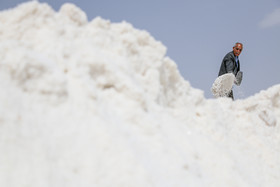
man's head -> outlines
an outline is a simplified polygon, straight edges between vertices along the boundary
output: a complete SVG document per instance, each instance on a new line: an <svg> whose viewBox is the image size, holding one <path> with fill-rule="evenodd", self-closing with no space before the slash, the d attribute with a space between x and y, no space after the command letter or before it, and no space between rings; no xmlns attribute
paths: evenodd
<svg viewBox="0 0 280 187"><path fill-rule="evenodd" d="M238 42L237 42L233 48L233 52L235 56L239 56L242 51L243 47L243 44Z"/></svg>

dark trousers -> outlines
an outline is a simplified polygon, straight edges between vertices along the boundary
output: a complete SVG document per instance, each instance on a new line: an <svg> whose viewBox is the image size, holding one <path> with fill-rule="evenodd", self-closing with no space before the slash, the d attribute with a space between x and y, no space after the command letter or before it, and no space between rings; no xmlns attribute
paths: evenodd
<svg viewBox="0 0 280 187"><path fill-rule="evenodd" d="M228 96L229 97L233 99L231 100L234 100L233 91L231 89L231 91Z"/></svg>

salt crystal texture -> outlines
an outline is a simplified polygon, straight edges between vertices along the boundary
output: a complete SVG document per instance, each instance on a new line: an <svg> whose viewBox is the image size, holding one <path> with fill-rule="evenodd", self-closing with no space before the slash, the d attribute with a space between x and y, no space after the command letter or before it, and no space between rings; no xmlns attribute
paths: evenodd
<svg viewBox="0 0 280 187"><path fill-rule="evenodd" d="M213 84L211 90L212 94L217 98L218 97L223 97L228 96L230 92L232 89L234 83L235 77L233 73L229 73L222 75L217 78L216 79Z"/></svg>
<svg viewBox="0 0 280 187"><path fill-rule="evenodd" d="M191 87L189 83L182 78L174 62L166 56L166 48L145 31L137 30L129 22L113 23L98 17L88 23L86 14L73 4L64 4L57 13L46 4L31 1L0 13L0 151L0 186L57 187L65 186L69 187L104 186L124 187L151 186L163 187L210 186L280 186L280 85L276 85L247 99L234 101L228 98L205 99L202 91Z"/></svg>

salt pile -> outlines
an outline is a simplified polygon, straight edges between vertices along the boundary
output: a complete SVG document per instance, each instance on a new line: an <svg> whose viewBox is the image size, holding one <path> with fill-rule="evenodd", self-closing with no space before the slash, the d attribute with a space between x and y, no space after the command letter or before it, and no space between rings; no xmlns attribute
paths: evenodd
<svg viewBox="0 0 280 187"><path fill-rule="evenodd" d="M165 56L166 48L145 31L138 30L128 23L113 23L98 17L88 23L86 14L73 4L64 4L57 13L46 4L32 1L0 13L0 130L0 186L56 187L67 186L109 186L120 187L155 186L159 187L194 186L280 186L280 85L276 85L245 100L238 100L234 102L227 98L205 100L202 90L192 88L188 82L183 79L173 61Z"/></svg>

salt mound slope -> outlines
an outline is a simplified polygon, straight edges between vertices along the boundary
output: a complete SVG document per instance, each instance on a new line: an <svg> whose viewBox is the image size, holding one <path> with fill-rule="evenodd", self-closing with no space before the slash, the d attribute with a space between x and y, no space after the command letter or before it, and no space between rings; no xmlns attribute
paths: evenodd
<svg viewBox="0 0 280 187"><path fill-rule="evenodd" d="M57 13L48 5L33 1L21 5L16 8L0 13L0 90L0 170L0 186L149 186L279 186L280 182L280 84L249 98L233 102L226 97L213 100L205 100L202 91L193 88L180 75L174 62L165 56L166 48L144 31L137 30L126 22L114 24L99 17L88 23L85 13L72 4L64 4Z"/></svg>

